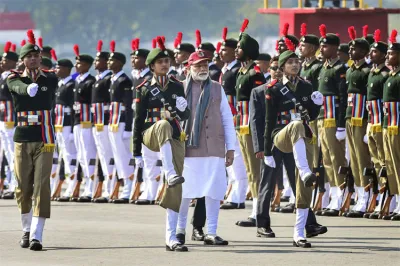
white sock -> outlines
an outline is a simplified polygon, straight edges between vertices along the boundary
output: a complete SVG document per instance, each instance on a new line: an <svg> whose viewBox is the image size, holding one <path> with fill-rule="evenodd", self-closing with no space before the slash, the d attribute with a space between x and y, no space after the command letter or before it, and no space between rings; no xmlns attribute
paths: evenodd
<svg viewBox="0 0 400 266"><path fill-rule="evenodd" d="M216 236L217 227L218 225L218 221L220 206L220 201L218 200L213 199L209 197L205 197L206 212L207 222L207 235L212 236Z"/></svg>
<svg viewBox="0 0 400 266"><path fill-rule="evenodd" d="M173 177L177 175L175 169L174 170L173 159L172 150L171 146L170 141L167 141L164 145L160 147L160 150L161 158L163 166L163 170L165 171L165 175L167 178L168 179Z"/></svg>
<svg viewBox="0 0 400 266"><path fill-rule="evenodd" d="M304 176L308 174L313 173L312 172L309 167L307 159L306 146L303 138L301 138L294 144L293 149L293 153L295 161L296 167L298 168L300 177L303 182L304 180Z"/></svg>
<svg viewBox="0 0 400 266"><path fill-rule="evenodd" d="M179 212L177 226L177 234L180 233L186 234L185 233L186 226L187 222L187 218L190 204L191 199L187 198L182 198L180 207Z"/></svg>
<svg viewBox="0 0 400 266"><path fill-rule="evenodd" d="M309 209L301 209L297 208L296 213L296 222L294 228L294 234L293 238L295 242L296 241L303 239L306 239L304 234L305 226L307 219L309 211Z"/></svg>
<svg viewBox="0 0 400 266"><path fill-rule="evenodd" d="M326 190L322 198L322 208L326 208L328 206L329 202L330 187L329 182L326 182L325 185L325 190Z"/></svg>
<svg viewBox="0 0 400 266"><path fill-rule="evenodd" d="M46 218L40 217L36 217L36 216L32 218L32 220L30 232L30 240L35 239L41 242L42 242L42 236Z"/></svg>
<svg viewBox="0 0 400 266"><path fill-rule="evenodd" d="M251 218L256 219L257 211L257 198L253 198L252 207L252 212L250 216L248 217Z"/></svg>
<svg viewBox="0 0 400 266"><path fill-rule="evenodd" d="M128 178L127 178L125 179L124 180L124 185L122 193L120 198L127 199L131 198L130 197L132 186L133 181Z"/></svg>
<svg viewBox="0 0 400 266"><path fill-rule="evenodd" d="M21 216L22 228L23 232L30 232L31 225L32 221L32 208L29 213L21 214Z"/></svg>

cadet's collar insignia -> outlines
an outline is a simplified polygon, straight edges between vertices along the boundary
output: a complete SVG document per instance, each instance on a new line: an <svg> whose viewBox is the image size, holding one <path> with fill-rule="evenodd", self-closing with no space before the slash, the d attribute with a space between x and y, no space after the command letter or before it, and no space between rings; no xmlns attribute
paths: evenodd
<svg viewBox="0 0 400 266"><path fill-rule="evenodd" d="M329 78L328 80L328 77L325 77L324 81L327 82L328 82Z"/></svg>
<svg viewBox="0 0 400 266"><path fill-rule="evenodd" d="M370 85L371 89L373 87L373 83L371 83Z"/></svg>
<svg viewBox="0 0 400 266"><path fill-rule="evenodd" d="M172 94L172 99L176 99L177 97L177 95L176 94Z"/></svg>
<svg viewBox="0 0 400 266"><path fill-rule="evenodd" d="M308 97L302 97L302 100L305 101L303 102L308 101Z"/></svg>
<svg viewBox="0 0 400 266"><path fill-rule="evenodd" d="M4 84L2 84L1 86L2 90L4 88Z"/></svg>
<svg viewBox="0 0 400 266"><path fill-rule="evenodd" d="M391 85L390 81L388 84L388 87L392 86Z"/></svg>
<svg viewBox="0 0 400 266"><path fill-rule="evenodd" d="M378 47L379 44L378 43L374 43L374 47Z"/></svg>
<svg viewBox="0 0 400 266"><path fill-rule="evenodd" d="M44 87L41 87L42 92L43 91L47 91L48 88L46 86L42 86Z"/></svg>
<svg viewBox="0 0 400 266"><path fill-rule="evenodd" d="M239 89L241 89L242 85L243 84L239 84Z"/></svg>

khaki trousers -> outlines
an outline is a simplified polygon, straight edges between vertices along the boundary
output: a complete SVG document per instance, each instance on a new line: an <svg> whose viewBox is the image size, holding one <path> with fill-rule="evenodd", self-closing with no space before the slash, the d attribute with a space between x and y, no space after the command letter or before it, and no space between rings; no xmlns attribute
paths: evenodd
<svg viewBox="0 0 400 266"><path fill-rule="evenodd" d="M168 141L170 141L173 157L173 163L175 171L178 175L182 175L184 163L185 149L185 143L178 140L173 139L172 136L173 129L169 122L165 120L161 120L154 124L144 132L143 139L143 143L146 147L152 151L156 152L160 152L160 147L164 145ZM170 209L176 212L179 212L182 196L182 185L180 184L173 187L166 187L163 194L160 204L163 208Z"/></svg>
<svg viewBox="0 0 400 266"><path fill-rule="evenodd" d="M367 121L365 118L362 122L362 126L355 126L351 124L351 119L346 119L346 129L348 145L350 156L350 164L354 178L355 186L360 187L366 187L369 183L368 177L363 176L363 172L365 167L371 167L371 157L369 153L368 145L363 141L367 128Z"/></svg>
<svg viewBox="0 0 400 266"><path fill-rule="evenodd" d="M237 135L239 142L240 148L246 169L247 176L248 178L248 182L253 198L258 198L258 191L260 180L260 159L256 158L252 141L252 138L250 134L240 135L238 130Z"/></svg>
<svg viewBox="0 0 400 266"><path fill-rule="evenodd" d="M371 157L372 162L373 162L376 173L379 174L379 173L381 169L385 164L385 157L383 139L383 133L381 132L373 132L371 129L373 124L369 123L367 127L368 145L369 150ZM380 182L380 185L382 185L382 182Z"/></svg>
<svg viewBox="0 0 400 266"><path fill-rule="evenodd" d="M50 184L50 180L53 158L53 152L41 152L44 146L43 142L27 142L19 143L15 142L14 145L15 150L14 159L14 166L17 184L16 193L17 204L20 210L21 214L29 213L32 208L32 198L33 200L33 216L46 218L50 218L50 199L51 195Z"/></svg>
<svg viewBox="0 0 400 266"><path fill-rule="evenodd" d="M385 157L390 194L400 194L400 135L389 135L387 129L383 129L383 137Z"/></svg>
<svg viewBox="0 0 400 266"><path fill-rule="evenodd" d="M319 160L318 162L319 157L319 153L318 138L318 129L317 120L314 120L309 123L310 126L313 131L314 135L316 136L316 140L314 143L310 143L313 151L313 155L312 164L313 168L317 168L319 165ZM312 171L312 168L311 169Z"/></svg>
<svg viewBox="0 0 400 266"><path fill-rule="evenodd" d="M329 183L331 187L338 187L344 182L345 176L338 174L339 166L348 166L345 156L345 140L339 142L336 137L336 133L337 127L324 127L324 121L325 120L321 119L317 121L319 136L321 147L323 160L323 164L325 169L326 179Z"/></svg>
<svg viewBox="0 0 400 266"><path fill-rule="evenodd" d="M293 121L284 127L274 138L274 144L276 148L285 153L292 153L294 144L300 139L303 138L306 146L306 155L307 159L310 169L312 169L313 159L313 146L314 145L310 144L311 138L306 137L304 125L301 121ZM305 187L304 184L299 175L298 169L296 167L296 208L304 209L309 207L311 203L312 199L312 187Z"/></svg>

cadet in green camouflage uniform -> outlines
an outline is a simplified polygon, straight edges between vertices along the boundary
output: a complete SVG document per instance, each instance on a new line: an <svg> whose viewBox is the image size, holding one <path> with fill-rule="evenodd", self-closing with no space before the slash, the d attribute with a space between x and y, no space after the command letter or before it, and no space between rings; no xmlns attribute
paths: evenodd
<svg viewBox="0 0 400 266"><path fill-rule="evenodd" d="M365 137L368 123L367 118L366 100L367 94L367 87L368 77L371 69L365 60L369 52L369 43L363 38L355 39L355 32L354 27L350 27L349 32L353 40L349 43L350 51L349 49L350 58L355 62L347 71L346 76L348 97L347 101L346 118L346 126L347 140L350 157L350 165L354 177L355 189L357 196L357 203L352 210L344 216L351 218L358 218L363 217L367 206L369 193L364 190L369 183L368 177L364 176L363 172L366 167L371 167L371 159Z"/></svg>
<svg viewBox="0 0 400 266"><path fill-rule="evenodd" d="M153 78L136 87L136 113L134 122L133 145L134 146L133 153L137 166L143 167L142 148L142 143L148 148L155 152L160 152L166 181L168 186L159 205L167 209L167 222L166 249L170 251L187 251L187 247L181 244L176 237L176 231L178 216L182 194L182 183L185 181L182 175L185 151L185 134L179 123L189 118L190 112L187 106L187 102L184 97L184 88L180 81L167 76L170 65L170 59L167 51L160 37L156 38L160 48L156 48L150 52L146 60L146 65L148 65L153 73Z"/></svg>
<svg viewBox="0 0 400 266"><path fill-rule="evenodd" d="M8 76L7 84L9 88L13 98L15 110L17 114L17 125L14 136L15 148L15 158L14 156L16 178L18 185L16 192L17 201L21 214L23 229L24 233L20 243L21 247L25 248L30 247L31 250L41 250L42 246L41 242L43 229L46 218L50 218L50 179L53 157L53 152L55 147L53 127L51 121L51 111L56 89L45 73L40 70L40 49L35 43L35 39L31 30L28 33L29 42L22 47L20 57L23 61L26 67L25 71L20 75L15 72ZM34 204L32 207L32 197Z"/></svg>

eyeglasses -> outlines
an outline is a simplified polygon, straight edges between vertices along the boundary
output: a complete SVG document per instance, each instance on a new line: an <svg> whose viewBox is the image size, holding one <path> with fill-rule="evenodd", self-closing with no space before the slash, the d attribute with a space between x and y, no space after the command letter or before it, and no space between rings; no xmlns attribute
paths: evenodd
<svg viewBox="0 0 400 266"><path fill-rule="evenodd" d="M271 65L270 70L276 71L280 68L277 66L272 66Z"/></svg>

